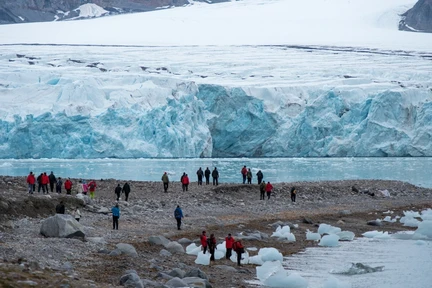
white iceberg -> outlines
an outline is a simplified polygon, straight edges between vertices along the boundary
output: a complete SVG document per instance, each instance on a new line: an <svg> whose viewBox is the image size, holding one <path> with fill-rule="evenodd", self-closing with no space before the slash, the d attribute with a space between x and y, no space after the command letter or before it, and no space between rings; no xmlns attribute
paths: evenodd
<svg viewBox="0 0 432 288"><path fill-rule="evenodd" d="M340 237L339 241L350 241L354 240L355 235L356 234L350 231L342 231L338 233L335 234Z"/></svg>
<svg viewBox="0 0 432 288"><path fill-rule="evenodd" d="M341 228L322 223L323 224L320 224L318 229L318 233L322 235L327 234L335 234L341 232Z"/></svg>
<svg viewBox="0 0 432 288"><path fill-rule="evenodd" d="M258 253L259 257L260 255L263 262L270 261L283 261L283 255L275 248L269 247L271 248L261 248Z"/></svg>
<svg viewBox="0 0 432 288"><path fill-rule="evenodd" d="M203 253L204 252L200 251L197 256L196 260L195 261L196 264L205 265L209 265L210 263L210 253L203 254Z"/></svg>
<svg viewBox="0 0 432 288"><path fill-rule="evenodd" d="M318 241L322 238L321 237L320 233L315 233L308 230L307 229L306 236L306 240L317 241Z"/></svg>
<svg viewBox="0 0 432 288"><path fill-rule="evenodd" d="M338 240L339 242L339 236L335 235L337 234L332 234L330 235L326 235L322 237L318 245L320 246L331 247L335 247L339 246Z"/></svg>

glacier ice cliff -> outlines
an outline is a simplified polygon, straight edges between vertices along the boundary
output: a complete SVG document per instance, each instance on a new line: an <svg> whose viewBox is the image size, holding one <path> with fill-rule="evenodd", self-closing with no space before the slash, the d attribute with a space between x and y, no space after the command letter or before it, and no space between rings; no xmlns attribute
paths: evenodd
<svg viewBox="0 0 432 288"><path fill-rule="evenodd" d="M341 71L315 61L316 67L293 70L280 67L266 67L267 61L258 62L262 55L257 52L249 51L257 60L257 67L240 67L233 64L214 68L203 67L199 60L194 64L184 65L185 54L173 62L156 63L149 60L145 68L136 63L134 51L119 60L112 51L103 57L104 63L96 62L94 58L71 62L70 54L78 58L81 51L70 50L62 61L60 55L52 56L47 48L41 47L37 59L14 53L14 47L4 47L0 61L0 98L2 102L0 109L0 158L106 158L175 157L321 157L360 156L432 156L432 98L430 61L418 57L406 58L398 56L397 72L391 73L395 60L386 55L373 56L361 54L359 58L378 57L363 67L347 53L345 61L352 61L352 66ZM337 57L327 52L319 57ZM375 61L380 62L375 66L369 66Z"/></svg>

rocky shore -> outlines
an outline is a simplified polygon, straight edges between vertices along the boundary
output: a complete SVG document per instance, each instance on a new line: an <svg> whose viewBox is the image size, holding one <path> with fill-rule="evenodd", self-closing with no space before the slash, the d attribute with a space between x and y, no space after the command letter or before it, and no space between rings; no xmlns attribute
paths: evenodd
<svg viewBox="0 0 432 288"><path fill-rule="evenodd" d="M119 221L119 230L112 230L112 218L109 211L116 202L115 186L125 183L112 179L97 179L96 200L78 199L74 190L72 196L54 193L28 195L25 177L0 176L0 287L123 287L128 270L134 270L145 287L176 287L172 277L208 279L203 282L197 281L194 287L257 287L249 282L256 278L255 265L236 266L231 260L220 259L208 266L194 264L196 257L153 243L156 235L181 243L183 247L192 242L198 243L198 235L205 229L207 234L214 233L220 244L229 232L236 238L242 238L246 248L276 247L285 257L309 247L317 246L316 242L306 241L305 233L307 229L315 232L320 223L331 224L353 232L360 238L363 232L377 229L366 222L385 217L384 212L390 210L401 217L404 210L416 210L432 207L432 190L397 181L363 180L287 183L273 183L276 191L270 200L260 200L258 185L236 184L206 185L198 186L196 182L191 183L187 192L183 192L179 182L170 183L168 193L164 193L162 183L130 181L131 191L128 202L120 200L121 217ZM76 207L80 208L82 216L81 221L86 236L84 240L63 238L46 238L40 234L41 223L47 218L55 214L55 206L63 199L67 215ZM295 226L292 230L297 242L285 242L269 237L280 224ZM177 204L181 207L185 216L181 231L177 230L173 214ZM130 244L135 248L136 256L113 252L119 243ZM383 223L379 230L393 232L411 229L398 223ZM294 185L298 192L297 202L292 204L289 191ZM75 187L80 179L72 179Z"/></svg>

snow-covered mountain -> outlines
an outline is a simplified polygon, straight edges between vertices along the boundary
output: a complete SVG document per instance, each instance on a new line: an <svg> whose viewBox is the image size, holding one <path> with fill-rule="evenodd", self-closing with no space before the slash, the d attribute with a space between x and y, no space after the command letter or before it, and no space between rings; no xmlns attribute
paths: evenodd
<svg viewBox="0 0 432 288"><path fill-rule="evenodd" d="M188 7L90 20L0 26L0 139L0 158L200 157L305 156L432 156L431 136L432 101L431 35L398 31L399 13L415 3L407 0L356 0L312 1L319 11L310 11L308 1L275 0L271 1L252 0L211 5L199 4ZM139 31L127 29L132 25L144 28Z"/></svg>
<svg viewBox="0 0 432 288"><path fill-rule="evenodd" d="M70 0L66 1L60 0L46 0L42 1L24 0L4 0L0 2L0 24L22 23L35 22L70 20L86 19L114 15L150 11L188 5L198 2L215 3L226 1L227 0L216 0L212 1L204 0L114 0Z"/></svg>

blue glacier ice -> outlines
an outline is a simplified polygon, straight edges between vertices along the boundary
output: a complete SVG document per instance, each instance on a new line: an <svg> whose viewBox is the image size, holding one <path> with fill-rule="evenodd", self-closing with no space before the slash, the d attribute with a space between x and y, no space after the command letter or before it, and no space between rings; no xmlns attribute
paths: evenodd
<svg viewBox="0 0 432 288"><path fill-rule="evenodd" d="M142 48L60 47L27 47L1 46L0 69L0 158L101 158L200 157L279 157L432 156L432 72L429 61L419 56L368 54L349 52L330 53L326 51L308 51L267 47L216 48L190 47L179 51L174 48ZM241 50L255 63L246 63L232 57ZM36 56L33 64L29 66L25 53ZM270 53L278 60L268 65ZM301 65L292 70L287 68L294 65L299 60ZM203 65L200 61L209 61L213 63ZM23 54L18 58L17 49ZM217 60L208 59L212 54ZM83 49L89 49L83 57ZM52 49L59 49L54 55Z"/></svg>

